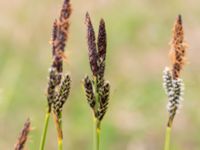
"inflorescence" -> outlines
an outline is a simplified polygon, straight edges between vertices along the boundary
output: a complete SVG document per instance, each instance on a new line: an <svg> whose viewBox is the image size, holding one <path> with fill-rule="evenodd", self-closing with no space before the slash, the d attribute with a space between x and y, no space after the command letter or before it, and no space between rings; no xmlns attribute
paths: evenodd
<svg viewBox="0 0 200 150"><path fill-rule="evenodd" d="M180 73L186 60L185 55L187 47L187 46L184 40L184 33L182 23L182 19L180 14L179 16L178 16L173 29L173 35L171 43L171 49L169 55L170 53L172 67L170 68L166 67L163 72L163 86L168 97L168 102L167 109L169 113L169 117L168 126L171 127L172 125L173 120L176 114L182 100L183 100L182 95L183 97L184 85L183 81L180 77Z"/></svg>
<svg viewBox="0 0 200 150"><path fill-rule="evenodd" d="M98 38L97 45L96 42L95 33L93 27L89 14L87 12L86 16L87 34L88 51L90 66L93 76L91 80L87 74L83 80L83 82L84 88L87 99L88 102L93 111L94 115L94 117L98 120L99 124L100 122L103 118L107 110L108 106L109 97L110 91L110 85L108 81L105 81L104 76L105 69L106 51L107 45L106 34L105 23L103 19L100 20Z"/></svg>

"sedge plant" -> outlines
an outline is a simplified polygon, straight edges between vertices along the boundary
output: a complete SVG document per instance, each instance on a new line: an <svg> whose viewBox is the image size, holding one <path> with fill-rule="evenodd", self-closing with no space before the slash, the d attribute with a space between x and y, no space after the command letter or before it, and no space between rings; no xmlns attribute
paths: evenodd
<svg viewBox="0 0 200 150"><path fill-rule="evenodd" d="M168 102L167 109L169 113L169 116L167 124L166 131L165 141L164 150L169 150L170 148L171 128L172 130L173 121L178 110L180 106L180 102L184 99L182 98L184 89L183 79L181 79L180 74L182 70L186 60L186 56L185 56L187 48L187 45L184 39L184 32L183 28L181 15L179 15L176 20L174 25L173 32L172 40L170 44L171 45L171 49L169 55L171 59L171 67L165 67L164 71L163 72L163 84L166 94L168 97Z"/></svg>
<svg viewBox="0 0 200 150"><path fill-rule="evenodd" d="M63 60L65 57L64 53L66 42L68 38L69 22L69 18L71 14L72 9L71 8L70 0L64 0L64 2L60 13L60 17L54 21L52 35L52 42L51 40L52 48L52 64L49 70L48 84L47 91L47 99L48 105L45 118L45 123L41 139L40 146L40 150L44 150L49 121L49 119L52 112L57 131L58 145L58 149L61 150L63 146L62 145L63 136L62 131L62 110L63 106L67 99L70 91L70 87L71 79L70 75L68 74L63 75Z"/></svg>
<svg viewBox="0 0 200 150"><path fill-rule="evenodd" d="M105 23L103 19L100 20L98 38L97 42L96 44L95 34L92 23L90 18L89 13L86 13L86 19L87 31L87 35L88 51L90 67L92 72L92 77L90 78L87 74L83 80L83 85L85 93L88 103L91 108L93 112L94 120L94 135L95 142L94 146L96 150L100 150L100 139L101 123L106 112L108 107L109 96L110 92L110 85L108 81L105 81L104 76L105 69L106 51L107 43L106 34Z"/></svg>

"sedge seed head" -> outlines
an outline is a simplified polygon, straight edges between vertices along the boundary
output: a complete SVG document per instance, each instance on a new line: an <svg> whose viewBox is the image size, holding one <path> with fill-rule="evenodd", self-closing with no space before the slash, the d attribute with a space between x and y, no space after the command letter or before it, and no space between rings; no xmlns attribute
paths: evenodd
<svg viewBox="0 0 200 150"><path fill-rule="evenodd" d="M30 126L31 124L30 119L27 119L22 130L16 143L14 147L14 150L20 150L24 149L24 147L28 137L28 135L31 129Z"/></svg>
<svg viewBox="0 0 200 150"><path fill-rule="evenodd" d="M98 64L98 55L96 45L96 41L95 34L92 23L90 18L89 13L86 13L86 17L85 21L87 26L87 39L88 47L88 51L90 66L92 72L94 76L97 76L99 67Z"/></svg>
<svg viewBox="0 0 200 150"><path fill-rule="evenodd" d="M101 94L99 94L100 103L100 107L99 107L96 115L98 119L99 120L101 121L105 115L106 112L108 107L109 100L110 90L110 86L109 82L105 82L105 83L102 89Z"/></svg>
<svg viewBox="0 0 200 150"><path fill-rule="evenodd" d="M84 87L85 92L88 103L92 109L95 109L95 106L96 104L94 91L93 88L94 90L92 82L88 76L86 76L83 81Z"/></svg>
<svg viewBox="0 0 200 150"><path fill-rule="evenodd" d="M185 41L184 40L184 33L182 20L181 15L179 15L176 20L173 29L173 34L171 42L171 49L169 54L171 58L172 68L172 73L173 79L176 79L180 77L180 73L185 63L186 59L186 55L187 45Z"/></svg>
<svg viewBox="0 0 200 150"><path fill-rule="evenodd" d="M52 38L52 46L53 62L52 66L57 69L57 70L59 73L63 71L63 59L65 47L66 44L65 44L68 38L68 32L70 23L69 22L69 18L71 14L72 10L71 7L70 0L64 0L64 2L61 10L59 19L55 21L53 25Z"/></svg>
<svg viewBox="0 0 200 150"><path fill-rule="evenodd" d="M54 99L53 104L53 110L56 115L59 116L60 113L62 112L63 106L67 100L70 92L71 84L71 78L69 74L66 74L64 77L64 78L62 82L59 90L58 93Z"/></svg>
<svg viewBox="0 0 200 150"><path fill-rule="evenodd" d="M103 19L101 19L100 22L99 26L98 41L97 46L98 44L98 56L99 72L99 76L103 77L104 76L105 66L106 53L107 43L107 37L106 32L105 23Z"/></svg>

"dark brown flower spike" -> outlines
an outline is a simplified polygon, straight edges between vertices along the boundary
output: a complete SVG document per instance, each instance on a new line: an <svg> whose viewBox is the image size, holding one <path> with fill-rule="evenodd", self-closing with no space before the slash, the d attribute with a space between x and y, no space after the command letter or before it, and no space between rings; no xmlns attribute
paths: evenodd
<svg viewBox="0 0 200 150"><path fill-rule="evenodd" d="M88 44L89 56L89 60L91 69L94 76L97 76L99 68L98 65L98 55L96 45L95 33L93 27L89 14L90 13L86 13L86 20L85 20L87 27L87 40Z"/></svg>
<svg viewBox="0 0 200 150"><path fill-rule="evenodd" d="M100 93L100 100L99 98L100 102L100 106L98 110L98 114L97 116L100 121L102 120L107 110L108 106L109 98L110 90L110 86L109 82L106 82L103 87L101 92Z"/></svg>
<svg viewBox="0 0 200 150"><path fill-rule="evenodd" d="M69 1L70 0L65 0L62 7L59 19L54 22L53 28L52 43L53 61L52 67L57 68L55 69L59 72L57 73L62 73L63 69L63 60L65 45L67 44L65 44L68 38L69 20L69 18L71 14L72 8L71 10L71 5ZM59 75L60 77L60 81L61 79L61 75Z"/></svg>
<svg viewBox="0 0 200 150"><path fill-rule="evenodd" d="M185 54L186 54L187 45L184 40L184 32L183 28L181 15L178 16L173 29L173 35L172 39L171 44L170 56L172 61L172 73L173 79L176 79L180 77L180 73L185 63L186 58Z"/></svg>
<svg viewBox="0 0 200 150"><path fill-rule="evenodd" d="M49 78L47 92L48 109L48 112L51 112L51 106L56 96L56 92L55 89L57 85L58 79L57 80L58 75L57 77L57 72L55 68L50 68L49 74Z"/></svg>
<svg viewBox="0 0 200 150"><path fill-rule="evenodd" d="M96 104L94 91L93 87L92 82L89 78L90 77L86 76L83 81L84 88L88 103L93 110L95 110L95 106Z"/></svg>
<svg viewBox="0 0 200 150"><path fill-rule="evenodd" d="M62 111L63 106L66 101L68 98L70 92L71 84L71 80L69 74L65 75L64 79L61 84L59 91L57 95L54 99L53 104L53 110L55 114L59 117L59 115Z"/></svg>
<svg viewBox="0 0 200 150"><path fill-rule="evenodd" d="M31 124L30 119L27 119L21 132L16 144L15 145L14 150L23 150L28 137L28 135L31 129L30 130L30 126Z"/></svg>
<svg viewBox="0 0 200 150"><path fill-rule="evenodd" d="M102 78L104 76L105 66L106 53L107 43L107 38L105 26L105 23L103 19L101 19L100 22L99 26L98 41L97 46L98 44L98 49L99 65L99 74Z"/></svg>

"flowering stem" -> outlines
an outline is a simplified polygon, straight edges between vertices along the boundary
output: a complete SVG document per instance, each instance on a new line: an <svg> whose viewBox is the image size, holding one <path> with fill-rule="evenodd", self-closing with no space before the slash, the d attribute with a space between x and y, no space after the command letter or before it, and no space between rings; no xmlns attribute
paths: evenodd
<svg viewBox="0 0 200 150"><path fill-rule="evenodd" d="M62 150L63 148L63 141L62 132L62 128L61 124L59 124L60 128L60 131L58 131L58 150ZM62 133L59 133L60 132ZM60 136L60 134L61 134L61 135Z"/></svg>
<svg viewBox="0 0 200 150"><path fill-rule="evenodd" d="M99 120L95 118L94 121L94 136L95 140L93 141L95 141L94 148L95 150L99 150L100 148L100 121Z"/></svg>
<svg viewBox="0 0 200 150"><path fill-rule="evenodd" d="M58 150L62 150L63 148L63 140L62 125L62 120L61 122L62 118L62 114L61 111L59 115L58 115L54 113L53 112L54 121L57 132L57 136L58 146Z"/></svg>
<svg viewBox="0 0 200 150"><path fill-rule="evenodd" d="M165 141L164 150L169 150L170 149L170 145L171 131L171 127L169 127L167 126L166 130Z"/></svg>
<svg viewBox="0 0 200 150"><path fill-rule="evenodd" d="M62 150L63 148L63 140L61 139L59 139L58 144L58 150Z"/></svg>
<svg viewBox="0 0 200 150"><path fill-rule="evenodd" d="M45 122L43 131L40 144L40 150L44 150L45 143L46 139L46 136L48 128L49 120L50 116L50 113L51 112L47 111L45 117Z"/></svg>

